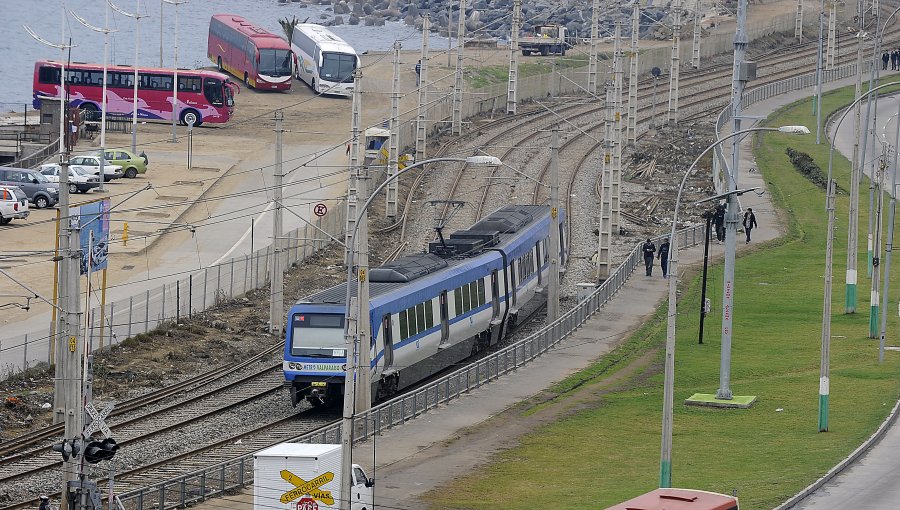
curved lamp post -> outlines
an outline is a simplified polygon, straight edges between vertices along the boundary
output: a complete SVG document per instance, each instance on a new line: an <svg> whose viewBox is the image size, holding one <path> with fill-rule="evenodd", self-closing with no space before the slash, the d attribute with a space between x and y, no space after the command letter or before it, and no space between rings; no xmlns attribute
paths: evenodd
<svg viewBox="0 0 900 510"><path fill-rule="evenodd" d="M349 321L345 321L346 359L347 357L342 423L342 479L345 486L351 483L353 420L355 413L357 361L359 357L358 347L367 348L368 344L360 347L356 333L349 326ZM351 286L353 279L353 272L357 253L367 248L358 247L356 237L366 212L380 191L392 182L411 170L431 163L442 162L460 162L480 166L502 166L501 160L493 156L480 155L463 158L434 158L415 163L390 176L371 192L367 200L359 210L350 236L349 253L347 264L347 280L345 304L345 317L351 317ZM355 311L357 320L367 320L369 303L364 299L358 300ZM356 267L359 286L368 286L368 263ZM342 498L340 505L342 509L349 510L350 498ZM368 296L368 291L360 293ZM368 257L361 257L363 261Z"/></svg>
<svg viewBox="0 0 900 510"><path fill-rule="evenodd" d="M794 134L810 134L809 129L804 126L784 126L780 127L759 127L740 130L721 138L706 148L694 161L685 173L677 193L670 237L670 246L668 268L668 309L665 366L665 378L660 471L660 488L666 488L671 487L671 468L672 446L674 398L674 372L675 334L677 311L676 295L678 247L676 237L677 221L681 196L687 180L697 164L706 154L726 140L748 133L758 131L771 131ZM742 193L747 190L735 190L725 195Z"/></svg>

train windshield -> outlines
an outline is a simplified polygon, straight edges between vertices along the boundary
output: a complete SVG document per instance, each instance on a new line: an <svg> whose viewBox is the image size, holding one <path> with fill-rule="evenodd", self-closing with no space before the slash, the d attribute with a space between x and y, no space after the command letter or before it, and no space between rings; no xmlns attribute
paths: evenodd
<svg viewBox="0 0 900 510"><path fill-rule="evenodd" d="M342 357L346 355L346 345L344 335L345 318L343 314L306 314L295 314L292 318L291 353L295 356L320 357Z"/></svg>

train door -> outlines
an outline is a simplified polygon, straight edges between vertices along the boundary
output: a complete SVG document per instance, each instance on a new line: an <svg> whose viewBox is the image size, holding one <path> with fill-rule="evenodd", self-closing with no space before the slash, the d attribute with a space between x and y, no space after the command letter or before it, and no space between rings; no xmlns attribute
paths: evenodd
<svg viewBox="0 0 900 510"><path fill-rule="evenodd" d="M543 265L541 255L541 245L540 241L535 243L535 252L536 256L535 260L537 261L537 277L538 287L542 286L542 267Z"/></svg>
<svg viewBox="0 0 900 510"><path fill-rule="evenodd" d="M439 300L441 331L441 338L439 346L442 346L449 343L449 309L447 291L442 291L439 296Z"/></svg>
<svg viewBox="0 0 900 510"><path fill-rule="evenodd" d="M510 277L511 288L510 291L511 307L515 308L517 301L517 282L516 261L512 260L509 265L508 270Z"/></svg>
<svg viewBox="0 0 900 510"><path fill-rule="evenodd" d="M491 287L492 309L492 323L499 319L501 311L499 298L500 294L499 283L499 276L497 270L493 270L491 273Z"/></svg>
<svg viewBox="0 0 900 510"><path fill-rule="evenodd" d="M394 360L393 343L393 336L391 316L390 314L385 314L382 321L383 343L384 352L383 361L383 370L385 371L391 368Z"/></svg>

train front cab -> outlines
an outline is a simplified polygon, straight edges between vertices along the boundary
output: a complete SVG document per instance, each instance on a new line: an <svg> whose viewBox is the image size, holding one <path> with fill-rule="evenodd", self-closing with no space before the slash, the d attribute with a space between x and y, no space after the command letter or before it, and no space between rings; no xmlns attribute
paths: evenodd
<svg viewBox="0 0 900 510"><path fill-rule="evenodd" d="M285 377L285 385L290 391L292 405L296 406L305 399L314 406L322 405L341 401L345 377L346 345L344 336L345 316L343 307L331 305L298 305L292 306L285 340L283 370Z"/></svg>

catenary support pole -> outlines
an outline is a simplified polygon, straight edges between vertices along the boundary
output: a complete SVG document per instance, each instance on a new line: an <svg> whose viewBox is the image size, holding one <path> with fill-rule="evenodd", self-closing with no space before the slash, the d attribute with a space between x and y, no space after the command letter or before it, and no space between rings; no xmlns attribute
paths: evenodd
<svg viewBox="0 0 900 510"><path fill-rule="evenodd" d="M825 69L832 70L835 64L835 59L837 55L836 36L836 27L837 15L836 2L832 0L830 7L828 22L828 33ZM856 75L860 75L858 71Z"/></svg>
<svg viewBox="0 0 900 510"><path fill-rule="evenodd" d="M667 122L668 127L673 128L678 125L678 106L679 84L680 58L680 41L681 19L681 0L674 0L672 6L673 27L669 82Z"/></svg>
<svg viewBox="0 0 900 510"><path fill-rule="evenodd" d="M898 155L900 144L900 102L898 102L898 112L895 117L895 131L893 157L891 173L890 202L889 204L887 238L885 254L883 266L883 275L884 287L882 292L881 321L881 326L879 344L879 363L884 362L884 352L886 340L887 318L887 312L889 305L889 296L890 270L892 253L894 228L895 222L896 200Z"/></svg>
<svg viewBox="0 0 900 510"><path fill-rule="evenodd" d="M824 35L825 1L821 0L821 9L819 15L819 36L817 49L816 72L816 95L814 103L814 112L816 116L816 144L821 144L821 111L822 89L824 58Z"/></svg>
<svg viewBox="0 0 900 510"><path fill-rule="evenodd" d="M888 155L888 147L885 141L882 145L882 153L876 173L874 192L876 204L874 233L874 245L873 272L871 283L869 325L869 333L868 337L873 339L878 337L878 325L880 292L882 281L879 267L883 232L883 209L884 203L883 196L885 176L887 167L886 162Z"/></svg>
<svg viewBox="0 0 900 510"><path fill-rule="evenodd" d="M430 32L430 15L427 14L423 16L422 32L423 32L421 47L420 60L419 87L418 92L419 97L416 122L416 161L424 160L426 156L427 144L427 133L428 129L427 124L428 82L428 64L429 56L428 43Z"/></svg>
<svg viewBox="0 0 900 510"><path fill-rule="evenodd" d="M858 256L857 237L859 226L858 214L848 214L849 218L846 271L845 276L845 314L856 313L857 294ZM860 156L861 152L860 141L862 134L861 104L857 101L854 107L855 122L851 167L850 192L850 211L859 211L859 187L863 170L863 162ZM863 53L864 46L863 23L864 0L858 0L858 9L857 14L858 20L857 45L855 97L860 97L862 93ZM868 239L868 260L869 268L866 275L871 276L871 239Z"/></svg>
<svg viewBox="0 0 900 510"><path fill-rule="evenodd" d="M604 153L601 163L601 189L600 222L598 233L598 248L595 271L595 275L598 282L602 282L609 278L611 266L610 254L611 244L611 214L612 192L611 160L613 129L612 87L610 83L606 83L606 94L604 126L604 137L603 141Z"/></svg>
<svg viewBox="0 0 900 510"><path fill-rule="evenodd" d="M628 103L627 130L626 139L628 147L634 147L636 144L637 100L639 59L639 27L640 9L639 2L634 2L632 14L631 49L629 57L630 66L629 71L629 86Z"/></svg>
<svg viewBox="0 0 900 510"><path fill-rule="evenodd" d="M698 340L698 344L703 345L704 325L706 314L706 294L708 278L709 250L712 220L713 215L708 211L704 214L706 223L705 227L704 254L703 265L703 269L701 287L701 293L699 323Z"/></svg>
<svg viewBox="0 0 900 510"><path fill-rule="evenodd" d="M735 279L734 274L737 228L739 215L737 198L734 193L738 188L741 137L734 137L732 143L732 162L727 182L727 190L732 193L726 197L726 229L724 275L722 314L722 335L720 357L720 382L716 395L718 399L731 400L730 379L731 351ZM738 0L736 31L734 37L734 54L732 100L733 132L741 131L742 103L742 95L746 84L745 75L742 71L748 41L745 33L747 0Z"/></svg>
<svg viewBox="0 0 900 510"><path fill-rule="evenodd" d="M613 144L612 163L611 217L610 222L611 234L618 235L621 222L620 215L622 168L622 160L623 132L624 128L622 103L624 82L624 53L622 48L621 27L621 21L617 18L615 22L614 45L614 60L613 64L614 80Z"/></svg>
<svg viewBox="0 0 900 510"><path fill-rule="evenodd" d="M693 22L692 60L691 63L693 69L699 69L700 65L701 28L700 25L700 3L699 0L694 11Z"/></svg>
<svg viewBox="0 0 900 510"><path fill-rule="evenodd" d="M598 51L599 23L600 0L593 0L592 3L590 48L589 53L588 86L588 92L592 95L596 95L597 91Z"/></svg>
<svg viewBox="0 0 900 510"><path fill-rule="evenodd" d="M284 319L283 258L283 188L283 111L277 110L275 114L276 149L275 156L276 164L274 174L274 203L272 245L274 251L270 268L270 289L269 332L273 335L279 336L283 333Z"/></svg>
<svg viewBox="0 0 900 510"><path fill-rule="evenodd" d="M398 40L393 43L393 75L391 101L391 109L390 128L389 149L386 174L389 179L398 172L399 115L400 87L400 56L401 44ZM396 217L398 206L398 180L391 179L386 189L386 216L390 218Z"/></svg>
<svg viewBox="0 0 900 510"><path fill-rule="evenodd" d="M360 158L360 114L362 94L361 89L362 72L357 68L354 72L354 87L352 95L351 114L351 131L349 171L345 237L345 264L349 261L352 248L350 244L350 238L357 217L358 195L358 185L357 170L361 163Z"/></svg>
<svg viewBox="0 0 900 510"><path fill-rule="evenodd" d="M796 8L795 21L795 32L794 36L797 40L798 44L802 43L803 14L803 0L797 0Z"/></svg>
<svg viewBox="0 0 900 510"><path fill-rule="evenodd" d="M459 0L458 28L457 29L457 58L455 74L455 79L451 128L452 134L459 135L462 131L462 108L463 86L463 55L465 31L466 9L466 0Z"/></svg>
<svg viewBox="0 0 900 510"><path fill-rule="evenodd" d="M173 79L172 118L172 136L171 143L177 142L177 123L180 119L178 117L178 50L179 22L178 9L179 5L187 2L187 0L161 0L174 6L175 13L174 48Z"/></svg>
<svg viewBox="0 0 900 510"><path fill-rule="evenodd" d="M560 306L560 279L559 275L560 267L560 226L558 221L559 213L559 153L560 145L558 124L552 128L551 142L550 185L551 211L549 239L549 258L550 264L548 280L548 297L546 323L553 323L559 316Z"/></svg>
<svg viewBox="0 0 900 510"><path fill-rule="evenodd" d="M521 0L513 0L513 7L511 33L509 48L510 53L508 83L507 108L507 114L512 115L516 113L517 102L519 49L518 44L519 33L521 25Z"/></svg>

